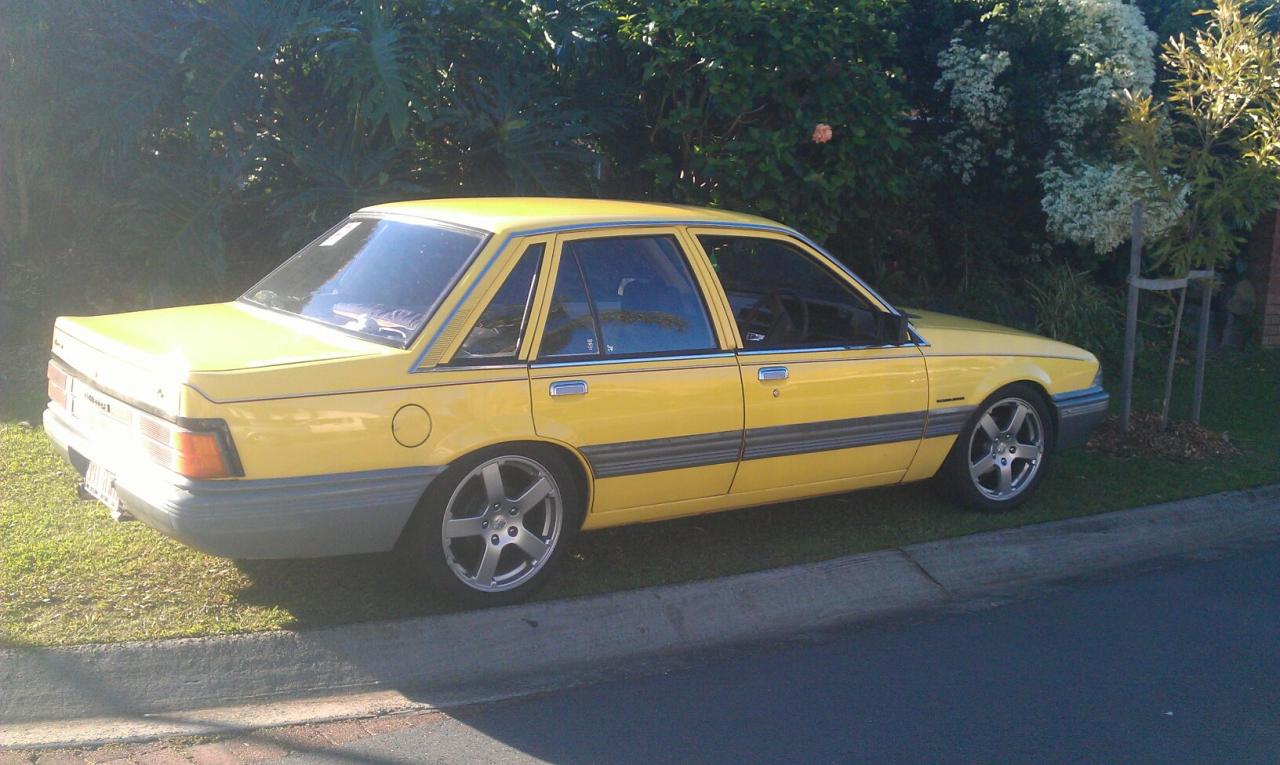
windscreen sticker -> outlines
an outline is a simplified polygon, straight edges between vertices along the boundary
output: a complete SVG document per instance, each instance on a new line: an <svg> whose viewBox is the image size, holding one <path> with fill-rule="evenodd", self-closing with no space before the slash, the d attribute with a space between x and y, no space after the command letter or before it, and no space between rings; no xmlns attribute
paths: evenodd
<svg viewBox="0 0 1280 765"><path fill-rule="evenodd" d="M352 221L344 225L318 245L324 247L332 246L338 242L350 232L361 225L361 221Z"/></svg>

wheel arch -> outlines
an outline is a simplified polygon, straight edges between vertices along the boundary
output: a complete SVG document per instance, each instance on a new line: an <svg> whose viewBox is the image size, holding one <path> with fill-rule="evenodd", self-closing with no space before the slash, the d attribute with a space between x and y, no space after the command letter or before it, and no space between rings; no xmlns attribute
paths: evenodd
<svg viewBox="0 0 1280 765"><path fill-rule="evenodd" d="M1014 386L1025 386L1035 392L1040 397L1041 402L1049 413L1052 441L1056 441L1059 425L1059 415L1048 387L1048 375L1042 372L1042 375L1022 377L1008 380L990 388L979 399L976 409L980 410L989 399Z"/></svg>
<svg viewBox="0 0 1280 765"><path fill-rule="evenodd" d="M583 523L590 512L594 493L594 487L589 463L579 451L564 443L550 439L525 437L503 441L484 443L457 454L442 468L446 470L480 452L507 447L516 450L530 447L549 448L563 458L580 492L584 504ZM432 487L428 485L419 497L414 513L430 492ZM412 513L400 531L398 539L402 539L412 519Z"/></svg>

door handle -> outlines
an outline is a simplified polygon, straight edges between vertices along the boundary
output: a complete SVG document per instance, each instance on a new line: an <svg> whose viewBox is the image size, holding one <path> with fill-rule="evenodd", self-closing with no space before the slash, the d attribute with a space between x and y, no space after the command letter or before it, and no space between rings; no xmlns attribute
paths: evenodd
<svg viewBox="0 0 1280 765"><path fill-rule="evenodd" d="M549 387L549 394L554 397L559 396L582 395L586 394L588 390L587 382L580 380L572 380L568 381L560 381L551 383Z"/></svg>
<svg viewBox="0 0 1280 765"><path fill-rule="evenodd" d="M789 372L787 368L782 366L771 366L767 367L761 367L758 371L758 380L763 381L784 380L789 378Z"/></svg>

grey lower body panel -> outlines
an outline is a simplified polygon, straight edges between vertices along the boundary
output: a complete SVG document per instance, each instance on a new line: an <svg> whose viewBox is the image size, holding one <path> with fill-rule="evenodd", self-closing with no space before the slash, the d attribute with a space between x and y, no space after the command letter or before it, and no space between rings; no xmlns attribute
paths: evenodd
<svg viewBox="0 0 1280 765"><path fill-rule="evenodd" d="M1058 428L1055 446L1060 449L1082 445L1087 442L1089 436L1105 417L1109 404L1109 394L1100 387L1094 386L1087 389L1054 395L1053 402L1058 414Z"/></svg>
<svg viewBox="0 0 1280 765"><path fill-rule="evenodd" d="M393 547L428 484L444 467L413 467L289 478L198 480L187 479L150 465L95 453L94 447L65 416L47 409L44 416L44 428L57 447L79 470L89 461L98 462L115 476L115 488L125 512L154 529L199 550L218 556L240 559L317 557L386 551Z"/></svg>

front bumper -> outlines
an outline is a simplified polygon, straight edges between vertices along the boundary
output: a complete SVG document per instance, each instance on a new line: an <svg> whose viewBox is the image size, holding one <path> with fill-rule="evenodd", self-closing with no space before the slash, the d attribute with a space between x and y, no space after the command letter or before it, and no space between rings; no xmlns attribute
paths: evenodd
<svg viewBox="0 0 1280 765"><path fill-rule="evenodd" d="M1089 388L1055 395L1053 401L1058 417L1056 444L1057 448L1068 448L1085 444L1089 436L1106 415L1109 404L1109 394L1099 386L1093 386Z"/></svg>
<svg viewBox="0 0 1280 765"><path fill-rule="evenodd" d="M442 467L413 467L288 478L200 480L188 479L144 461L121 456L94 444L77 427L74 420L53 409L46 409L43 418L45 431L62 454L83 474L89 462L96 462L115 476L115 486L125 512L152 528L206 553L235 559L316 557L386 551L393 547L423 493Z"/></svg>

